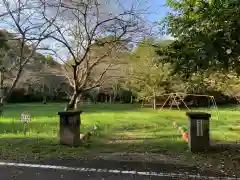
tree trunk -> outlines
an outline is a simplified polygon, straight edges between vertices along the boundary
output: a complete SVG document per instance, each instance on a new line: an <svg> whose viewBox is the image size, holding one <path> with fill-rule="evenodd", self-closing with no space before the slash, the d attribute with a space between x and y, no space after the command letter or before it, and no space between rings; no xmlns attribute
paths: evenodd
<svg viewBox="0 0 240 180"><path fill-rule="evenodd" d="M47 99L46 95L43 95L43 104L47 104Z"/></svg>
<svg viewBox="0 0 240 180"><path fill-rule="evenodd" d="M78 94L78 97L77 97L75 105L74 104L74 109L77 109L78 107L78 105L81 101L81 94Z"/></svg>
<svg viewBox="0 0 240 180"><path fill-rule="evenodd" d="M153 96L153 109L156 110L156 95L154 91Z"/></svg>
<svg viewBox="0 0 240 180"><path fill-rule="evenodd" d="M116 101L116 93L114 91L113 98L112 102L113 101L114 104Z"/></svg>
<svg viewBox="0 0 240 180"><path fill-rule="evenodd" d="M3 73L1 69L0 74L0 117L2 115L4 103L4 96L3 81Z"/></svg>
<svg viewBox="0 0 240 180"><path fill-rule="evenodd" d="M75 90L68 104L67 103L67 108L66 106L65 111L74 110L77 108L77 99L79 95L80 94L76 91Z"/></svg>
<svg viewBox="0 0 240 180"><path fill-rule="evenodd" d="M4 105L4 97L1 97L0 102L0 116L2 116Z"/></svg>
<svg viewBox="0 0 240 180"><path fill-rule="evenodd" d="M108 101L108 97L106 93L105 95L105 103L109 102Z"/></svg>
<svg viewBox="0 0 240 180"><path fill-rule="evenodd" d="M156 97L154 95L153 104L153 109L156 110Z"/></svg>
<svg viewBox="0 0 240 180"><path fill-rule="evenodd" d="M42 87L42 96L43 94L42 100L43 104L46 104L47 103L47 99L45 89L45 84L43 84Z"/></svg>

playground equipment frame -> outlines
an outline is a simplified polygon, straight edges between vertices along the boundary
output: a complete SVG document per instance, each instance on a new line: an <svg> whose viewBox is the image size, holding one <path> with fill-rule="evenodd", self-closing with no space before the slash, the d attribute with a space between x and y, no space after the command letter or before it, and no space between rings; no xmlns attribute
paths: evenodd
<svg viewBox="0 0 240 180"><path fill-rule="evenodd" d="M217 119L219 119L219 112L214 96L209 95L193 94L184 93L178 92L174 92L176 93L162 94L158 94L154 96L149 96L143 99L145 100L151 98L155 97L168 96L166 100L164 102L160 109L161 110L163 109L166 104L167 104L168 100L173 99L172 103L171 104L169 109L172 109L173 103L175 103L179 111L180 111L180 108L177 101L176 102L176 98L179 98L180 100L188 110L188 111L192 111L191 110L184 101L184 97L188 96L201 97L205 97L209 98L212 103L213 107L216 109L217 115ZM143 102L141 107L143 107L144 103L144 101Z"/></svg>

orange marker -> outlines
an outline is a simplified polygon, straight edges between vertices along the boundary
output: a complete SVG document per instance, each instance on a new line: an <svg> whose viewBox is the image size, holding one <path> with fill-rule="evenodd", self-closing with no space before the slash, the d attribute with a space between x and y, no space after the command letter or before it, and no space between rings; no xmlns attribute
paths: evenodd
<svg viewBox="0 0 240 180"><path fill-rule="evenodd" d="M182 135L183 139L187 142L188 142L188 134L185 132L183 132Z"/></svg>

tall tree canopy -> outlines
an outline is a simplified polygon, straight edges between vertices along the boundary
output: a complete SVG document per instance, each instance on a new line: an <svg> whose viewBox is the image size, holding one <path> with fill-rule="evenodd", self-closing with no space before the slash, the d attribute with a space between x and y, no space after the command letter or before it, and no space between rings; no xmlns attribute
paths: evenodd
<svg viewBox="0 0 240 180"><path fill-rule="evenodd" d="M176 76L171 76L172 69L171 64L167 63L160 63L162 58L156 55L156 48L159 46L165 46L170 42L161 41L157 41L151 38L147 38L140 42L134 51L131 56L131 60L129 63L128 68L127 83L130 89L134 90L142 96L142 97L153 96L171 91L179 91L172 84L178 84L177 81L178 81ZM182 86L181 89L185 89Z"/></svg>
<svg viewBox="0 0 240 180"><path fill-rule="evenodd" d="M167 55L167 61L173 63L175 66L175 71L179 72L183 72L184 75L199 71L208 69L209 70L234 71L240 74L240 61L239 57L240 53L240 0L234 0L229 1L225 0L213 0L209 1L201 0L168 0L167 4L171 10L169 14L161 24L162 27L167 29L166 33L170 34L177 39L176 41L166 48L158 51L158 53Z"/></svg>

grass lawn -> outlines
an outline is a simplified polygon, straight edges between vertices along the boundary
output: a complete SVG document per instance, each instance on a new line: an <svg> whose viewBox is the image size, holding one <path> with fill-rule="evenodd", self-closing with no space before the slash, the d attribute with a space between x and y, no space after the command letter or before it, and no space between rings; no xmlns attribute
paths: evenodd
<svg viewBox="0 0 240 180"><path fill-rule="evenodd" d="M99 126L98 136L92 138L89 146L74 148L66 147L58 145L59 119L57 112L64 109L65 104L56 104L8 104L5 109L3 117L0 120L0 153L2 159L37 159L57 157L80 157L84 154L109 153L116 152L143 153L155 153L162 154L176 158L181 157L187 162L195 164L197 163L201 164L207 160L214 165L219 164L219 159L220 155L230 154L234 155L240 151L224 152L222 154L192 155L188 150L187 144L183 140L177 130L172 127L172 121L174 120L183 125L187 126L187 119L184 111L171 110L155 111L151 109L141 109L140 105L120 104L106 104L84 105L83 108L81 131L83 132L89 130L96 124ZM240 141L240 112L232 110L229 108L224 108L219 111L220 115L218 120L214 109L207 109L212 114L211 123L211 139L219 140L236 141ZM33 118L29 125L29 129L26 135L23 134L23 126L19 120L21 112L27 112L31 114ZM222 156L226 161L230 159L226 156Z"/></svg>

